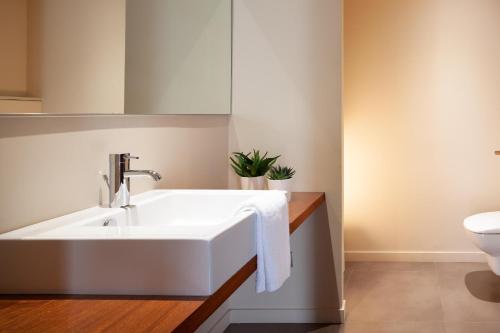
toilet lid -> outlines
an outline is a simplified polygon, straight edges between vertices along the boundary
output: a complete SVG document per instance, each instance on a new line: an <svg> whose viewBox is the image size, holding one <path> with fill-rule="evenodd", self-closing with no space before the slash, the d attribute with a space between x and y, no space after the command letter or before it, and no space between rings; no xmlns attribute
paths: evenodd
<svg viewBox="0 0 500 333"><path fill-rule="evenodd" d="M475 233L489 234L496 233L500 233L500 211L495 212L491 212L478 214L468 217L464 221L464 227L468 230Z"/></svg>

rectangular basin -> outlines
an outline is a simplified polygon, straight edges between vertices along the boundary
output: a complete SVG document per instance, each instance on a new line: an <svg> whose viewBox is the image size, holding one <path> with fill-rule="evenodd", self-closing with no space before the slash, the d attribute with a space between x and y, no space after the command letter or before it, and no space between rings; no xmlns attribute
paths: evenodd
<svg viewBox="0 0 500 333"><path fill-rule="evenodd" d="M115 209L96 207L36 224L0 235L0 293L128 295L152 295L207 296L212 294L248 261L255 255L254 234L254 214L236 212L243 202L252 196L259 195L260 191L202 190L155 190L132 197L131 207Z"/></svg>

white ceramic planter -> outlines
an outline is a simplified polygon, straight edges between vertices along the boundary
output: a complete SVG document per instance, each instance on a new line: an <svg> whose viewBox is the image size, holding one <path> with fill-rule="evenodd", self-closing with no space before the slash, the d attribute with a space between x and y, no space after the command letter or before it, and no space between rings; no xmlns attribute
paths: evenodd
<svg viewBox="0 0 500 333"><path fill-rule="evenodd" d="M268 179L267 181L269 190L279 190L286 191L287 200L290 201L291 199L291 189L292 179L278 180L274 180Z"/></svg>
<svg viewBox="0 0 500 333"><path fill-rule="evenodd" d="M242 190L265 190L266 184L265 177L263 176L259 176L261 177L240 177L241 187Z"/></svg>

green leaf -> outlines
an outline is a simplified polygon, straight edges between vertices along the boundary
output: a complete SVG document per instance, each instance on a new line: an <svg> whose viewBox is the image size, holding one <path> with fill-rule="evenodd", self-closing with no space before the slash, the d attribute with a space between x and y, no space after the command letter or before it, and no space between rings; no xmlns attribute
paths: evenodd
<svg viewBox="0 0 500 333"><path fill-rule="evenodd" d="M269 157L267 152L263 155L259 152L261 151L253 149L252 152L245 154L241 152L233 152L231 157L229 157L232 169L234 170L236 174L242 177L255 177L264 176L271 168L280 156Z"/></svg>
<svg viewBox="0 0 500 333"><path fill-rule="evenodd" d="M269 172L268 177L269 179L274 180L280 180L291 179L295 174L296 173L294 169L290 167L277 165L279 166L272 167Z"/></svg>

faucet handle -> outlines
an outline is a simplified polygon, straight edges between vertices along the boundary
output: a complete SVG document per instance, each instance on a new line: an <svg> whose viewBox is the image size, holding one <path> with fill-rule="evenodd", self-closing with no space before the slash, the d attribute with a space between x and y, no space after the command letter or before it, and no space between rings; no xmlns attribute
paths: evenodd
<svg viewBox="0 0 500 333"><path fill-rule="evenodd" d="M130 153L111 153L110 155L109 153L109 158L111 165L118 163L122 163L127 160L134 159L139 159L139 157L135 156L131 156Z"/></svg>
<svg viewBox="0 0 500 333"><path fill-rule="evenodd" d="M129 154L131 153L127 153L126 155L125 153L124 159L129 159L127 160L134 159L139 159L139 157L137 156L133 156Z"/></svg>

